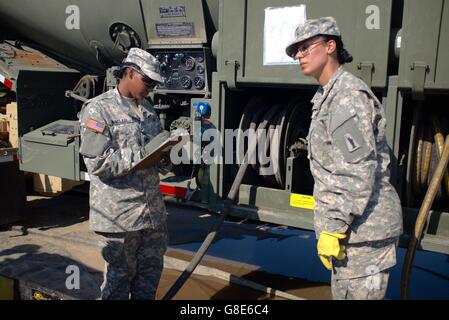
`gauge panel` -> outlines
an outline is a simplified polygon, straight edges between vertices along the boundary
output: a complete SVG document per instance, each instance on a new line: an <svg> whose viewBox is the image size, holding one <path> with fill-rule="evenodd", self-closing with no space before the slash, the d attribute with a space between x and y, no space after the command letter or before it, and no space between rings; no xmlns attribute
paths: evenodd
<svg viewBox="0 0 449 320"><path fill-rule="evenodd" d="M153 53L158 61L161 63L161 74L165 81L164 85L156 87L158 91L186 91L194 93L204 93L207 89L207 72L205 54L203 50L158 50Z"/></svg>

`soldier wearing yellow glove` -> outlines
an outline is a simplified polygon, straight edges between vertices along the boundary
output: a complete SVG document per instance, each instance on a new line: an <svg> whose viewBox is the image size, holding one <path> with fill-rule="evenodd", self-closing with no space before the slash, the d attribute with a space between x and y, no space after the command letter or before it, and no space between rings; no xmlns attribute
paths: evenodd
<svg viewBox="0 0 449 320"><path fill-rule="evenodd" d="M384 299L388 281L388 270L396 264L395 250L398 238L402 232L402 211L398 195L389 181L389 151L385 135L386 122L382 105L374 94L364 82L343 69L343 64L353 61L352 57L344 47L339 29L334 18L325 17L302 22L295 31L295 39L286 49L287 55L298 61L304 75L314 77L320 85L313 99L312 118L308 139L310 166L315 182L314 188L315 206L314 222L316 234L318 238L318 256L326 268L332 271L332 299Z"/></svg>
<svg viewBox="0 0 449 320"><path fill-rule="evenodd" d="M326 231L322 231L320 235L317 247L318 249L318 254L320 259L323 264L330 271L332 267L331 261L332 257L338 260L342 260L346 257L345 250L345 245L340 244L340 240L346 238L346 235L342 234L334 234Z"/></svg>

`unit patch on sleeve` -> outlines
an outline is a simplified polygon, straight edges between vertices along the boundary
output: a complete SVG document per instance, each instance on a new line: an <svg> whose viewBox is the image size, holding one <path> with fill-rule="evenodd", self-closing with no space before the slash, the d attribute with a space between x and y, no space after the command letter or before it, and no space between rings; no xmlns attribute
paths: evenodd
<svg viewBox="0 0 449 320"><path fill-rule="evenodd" d="M345 136L344 137L345 141L348 151L349 152L351 153L359 149L360 148L360 144L357 143L357 142L351 134L347 133L343 135Z"/></svg>

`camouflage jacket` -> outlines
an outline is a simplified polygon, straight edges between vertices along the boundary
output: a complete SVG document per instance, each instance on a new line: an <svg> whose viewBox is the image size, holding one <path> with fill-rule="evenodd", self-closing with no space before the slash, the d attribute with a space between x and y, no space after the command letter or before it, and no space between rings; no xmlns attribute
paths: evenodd
<svg viewBox="0 0 449 320"><path fill-rule="evenodd" d="M332 77L326 86L319 88L313 99L312 119L308 138L311 169L315 182L314 188L315 206L314 222L317 238L322 230L337 233L346 233L348 244L387 239L399 236L402 232L402 209L398 195L389 181L389 169L390 157L385 135L386 122L382 105L364 82L340 67Z"/></svg>
<svg viewBox="0 0 449 320"><path fill-rule="evenodd" d="M81 141L80 153L82 154L91 179L90 192L90 221L91 227L94 231L109 232L119 232L136 231L147 228L156 228L166 223L166 211L162 196L160 192L158 171L156 167L139 171L129 172L133 165L141 159L143 146L162 130L158 117L150 103L146 100L136 100L121 96L116 88L85 102L80 113Z"/></svg>

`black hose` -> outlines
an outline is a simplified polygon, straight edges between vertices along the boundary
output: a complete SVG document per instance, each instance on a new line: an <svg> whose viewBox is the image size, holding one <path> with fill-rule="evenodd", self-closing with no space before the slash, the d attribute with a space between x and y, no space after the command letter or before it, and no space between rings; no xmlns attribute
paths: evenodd
<svg viewBox="0 0 449 320"><path fill-rule="evenodd" d="M193 272L202 259L211 244L217 235L219 229L230 212L230 209L237 195L244 176L248 167L248 158L251 158L256 151L256 144L248 146L248 150L245 154L242 164L240 166L227 197L224 202L224 208L219 218L216 222L187 267L164 296L161 300L170 300L181 288ZM268 122L267 118L257 126L257 134L259 139L259 132L266 128ZM256 123L252 121L250 128L254 130L256 127Z"/></svg>
<svg viewBox="0 0 449 320"><path fill-rule="evenodd" d="M446 139L443 151L441 157L424 198L415 225L414 233L412 232L403 266L401 284L401 299L406 300L408 297L408 289L411 270L417 247L421 238L427 218L436 195L438 191L449 161L449 134Z"/></svg>

